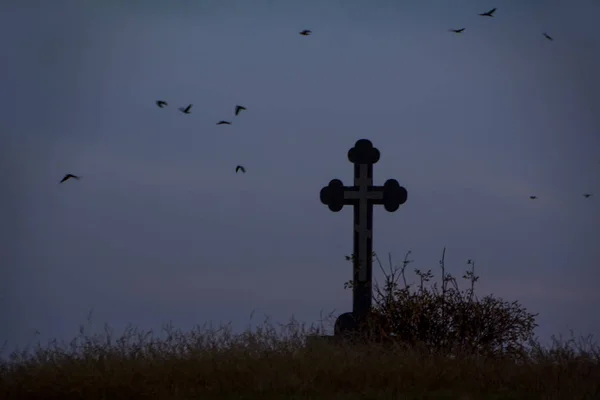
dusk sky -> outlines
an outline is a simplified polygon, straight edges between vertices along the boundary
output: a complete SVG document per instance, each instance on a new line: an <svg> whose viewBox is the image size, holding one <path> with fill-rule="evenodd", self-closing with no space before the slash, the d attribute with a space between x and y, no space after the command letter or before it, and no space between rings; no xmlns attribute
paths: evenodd
<svg viewBox="0 0 600 400"><path fill-rule="evenodd" d="M292 315L310 325L323 314L351 311L351 292L342 285L351 278L351 265L343 258L352 252L352 209L334 213L319 201L319 190L335 177L351 186L353 169L346 152L360 138L369 138L382 154L374 169L375 185L393 177L408 189L408 201L392 214L377 206L374 212L374 250L386 259L388 251L399 264L407 250L412 250L410 269L432 270L439 279L439 258L445 245L448 272L460 277L474 258L480 279L475 293L519 301L531 312L539 312L537 334L543 339L553 334L600 335L600 72L600 36L597 31L600 2L595 0L551 1L370 1L346 0L32 1L18 0L0 4L1 77L0 165L4 181L0 194L0 346L7 340L9 349L28 343L39 330L39 339L72 339L92 309L95 330L107 322L118 334L129 323L146 331L168 322L184 330L212 321L214 325L230 322L236 331L247 327L254 309L254 320L286 323ZM81 179L57 184L66 173L81 175ZM497 6L493 19L477 15ZM192 103L189 116L177 109ZM161 110L154 102L161 99L170 104ZM248 108L234 117L235 104ZM245 165L246 173L234 173L237 164ZM310 37L297 34L303 28L312 30ZM466 27L461 35L447 31ZM216 126L222 118L234 124Z"/></svg>

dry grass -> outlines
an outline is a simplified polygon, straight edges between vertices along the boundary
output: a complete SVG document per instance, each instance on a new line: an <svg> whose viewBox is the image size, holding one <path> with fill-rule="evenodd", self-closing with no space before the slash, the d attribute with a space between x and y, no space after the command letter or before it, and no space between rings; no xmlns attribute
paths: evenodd
<svg viewBox="0 0 600 400"><path fill-rule="evenodd" d="M475 261L468 260L469 269L462 278L469 282L469 289L461 291L455 278L445 271L445 247L439 262L441 270L441 286L434 282L430 289L425 286L433 277L433 272L414 269L420 283L414 288L405 280L410 250L400 265L394 266L389 254L389 272L385 271L378 257L374 256L386 279L382 290L376 285L373 340L386 339L378 343L345 345L320 342L306 347L307 334L324 334L325 325L307 327L293 320L288 324L275 327L266 320L260 327L235 335L228 326L217 329L198 327L186 333L167 325L157 334L129 328L118 338L106 325L103 334L89 335L82 325L78 336L69 344L52 342L47 345L13 352L6 361L0 360L0 399L173 399L462 399L600 399L600 350L590 337L578 340L553 338L553 345L546 349L533 339L536 318L517 303L488 296L481 299L474 295L474 286L480 277L475 275ZM330 315L325 324L332 326L334 318Z"/></svg>
<svg viewBox="0 0 600 400"><path fill-rule="evenodd" d="M258 328L235 336L227 326L219 329L197 328L186 334L167 325L160 334L142 333L131 327L117 340L107 326L104 334L87 336L82 326L78 337L68 344L51 343L11 354L8 360L0 363L0 399L6 399L232 399L551 399L600 399L600 353L591 339L575 341L555 339L552 348L543 348L532 341L526 359L518 362L508 358L488 359L466 355L457 355L453 358L374 345L350 347L322 344L308 349L304 346L306 335L322 329L309 328L292 320L290 324L274 327L267 321Z"/></svg>

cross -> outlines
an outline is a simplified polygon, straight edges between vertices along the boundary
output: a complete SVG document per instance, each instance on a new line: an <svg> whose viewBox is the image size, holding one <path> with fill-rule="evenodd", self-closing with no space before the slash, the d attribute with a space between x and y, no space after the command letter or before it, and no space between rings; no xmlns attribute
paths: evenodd
<svg viewBox="0 0 600 400"><path fill-rule="evenodd" d="M387 180L383 186L373 186L373 165L380 159L380 153L369 140L361 139L356 142L354 147L348 151L348 160L354 164L354 186L344 186L341 180L333 179L320 191L320 199L322 203L328 206L331 211L338 212L346 205L351 205L354 209L353 271L353 309L352 314L357 321L365 317L371 309L372 295L372 237L373 205L383 205L387 212L395 212L407 199L407 191L394 179Z"/></svg>

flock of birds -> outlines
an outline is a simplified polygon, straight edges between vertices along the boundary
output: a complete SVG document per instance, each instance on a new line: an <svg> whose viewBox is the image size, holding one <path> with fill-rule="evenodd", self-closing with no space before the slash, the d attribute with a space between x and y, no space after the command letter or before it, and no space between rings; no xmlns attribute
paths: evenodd
<svg viewBox="0 0 600 400"><path fill-rule="evenodd" d="M190 104L185 107L179 107L178 110L185 114L190 114L193 104ZM241 105L235 105L234 116L238 116L241 111L247 110L247 108ZM159 108L163 108L169 105L165 100L156 100L156 104ZM240 171L244 174L246 172L245 167L241 165L237 165L235 169L236 173ZM231 121L221 120L215 124L218 125L231 125L232 123Z"/></svg>
<svg viewBox="0 0 600 400"><path fill-rule="evenodd" d="M81 176L68 173L62 179L59 183L61 184L65 182L70 179L81 180ZM179 111L185 114L190 114L193 104L190 104L185 107L179 107ZM235 105L234 115L238 116L241 111L247 110L246 107L239 105ZM164 108L168 106L168 102L162 100L158 100L154 103L160 108ZM246 171L245 167L241 165L237 165L235 169L236 173L240 172L245 173ZM215 125L230 125L233 123L230 121L221 120Z"/></svg>
<svg viewBox="0 0 600 400"><path fill-rule="evenodd" d="M72 178L78 180L82 177L70 173L65 175L59 183L62 183ZM479 16L488 17L493 17L497 9L498 8L493 8L488 11L478 14ZM179 107L179 111L185 114L190 114L193 104L190 104L185 107ZM243 105L235 105L234 115L238 116L241 111L248 110ZM157 100L156 105L160 108L164 108L168 106L167 102L163 100ZM241 165L237 165L235 169L236 173L240 172L245 173L246 171L245 167ZM303 36L308 36L312 34L312 30L303 30L298 33ZM231 125L232 121L221 120L215 124L218 125ZM464 27L459 29L450 29L449 31L459 34L465 31ZM545 32L542 32L543 36L552 42L554 39ZM582 197L588 198L593 195L590 193L584 193ZM532 195L528 199L534 200L539 197Z"/></svg>
<svg viewBox="0 0 600 400"><path fill-rule="evenodd" d="M496 12L497 8L494 8L484 13L480 13L479 16L489 17L493 17L493 14ZM461 33L465 31L465 28L462 28L458 29L451 29L448 31L456 33ZM550 36L545 32L544 31L543 35L547 40L553 41L553 38Z"/></svg>

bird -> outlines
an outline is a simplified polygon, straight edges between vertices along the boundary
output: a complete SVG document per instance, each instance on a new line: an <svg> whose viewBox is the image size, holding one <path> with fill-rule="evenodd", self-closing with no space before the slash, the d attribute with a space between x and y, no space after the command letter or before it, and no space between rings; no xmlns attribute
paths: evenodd
<svg viewBox="0 0 600 400"><path fill-rule="evenodd" d="M530 196L529 198L533 200L538 198L536 197L538 196Z"/></svg>
<svg viewBox="0 0 600 400"><path fill-rule="evenodd" d="M548 35L548 34L544 32L543 34L545 38L546 38L551 41L553 41L553 38Z"/></svg>
<svg viewBox="0 0 600 400"><path fill-rule="evenodd" d="M78 180L80 179L80 177L72 174L66 174L59 183L62 183L66 181L71 178Z"/></svg>
<svg viewBox="0 0 600 400"><path fill-rule="evenodd" d="M313 32L310 30L304 30L302 31L298 34L305 36L307 36L311 34Z"/></svg>
<svg viewBox="0 0 600 400"><path fill-rule="evenodd" d="M238 165L235 170L236 174L238 171L242 171L242 173L245 173L246 171L244 167L240 165Z"/></svg>
<svg viewBox="0 0 600 400"><path fill-rule="evenodd" d="M245 107L240 105L236 105L235 109L235 113L236 117L238 115L240 111L245 110L247 109Z"/></svg>
<svg viewBox="0 0 600 400"><path fill-rule="evenodd" d="M156 102L157 106L161 108L165 108L163 107L168 106L168 103L165 101L159 100L157 101Z"/></svg>
<svg viewBox="0 0 600 400"><path fill-rule="evenodd" d="M478 14L481 16L484 16L493 17L493 14L496 10L496 8L494 8L490 10L487 12Z"/></svg>
<svg viewBox="0 0 600 400"><path fill-rule="evenodd" d="M231 125L231 122L227 121L222 121L224 120L220 121L216 124L219 125L221 125L226 124Z"/></svg>
<svg viewBox="0 0 600 400"><path fill-rule="evenodd" d="M185 114L189 114L190 112L190 110L192 106L192 104L189 104L186 108L182 107L179 108L179 110Z"/></svg>
<svg viewBox="0 0 600 400"><path fill-rule="evenodd" d="M462 33L465 29L466 28L463 28L459 29L451 29L448 31L452 32L457 33Z"/></svg>
<svg viewBox="0 0 600 400"><path fill-rule="evenodd" d="M593 195L589 193L586 193L582 195L586 198L592 197L591 196Z"/></svg>

